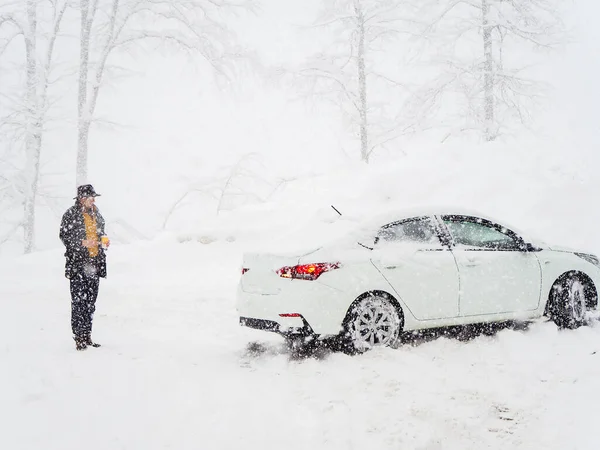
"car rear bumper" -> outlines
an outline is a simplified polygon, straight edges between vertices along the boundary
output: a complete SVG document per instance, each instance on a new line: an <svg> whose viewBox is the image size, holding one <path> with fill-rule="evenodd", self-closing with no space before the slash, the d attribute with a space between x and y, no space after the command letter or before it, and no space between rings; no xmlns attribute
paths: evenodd
<svg viewBox="0 0 600 450"><path fill-rule="evenodd" d="M269 320L252 318L244 317L240 317L239 321L241 326L244 326L250 328L259 330L280 333L280 326L277 322Z"/></svg>
<svg viewBox="0 0 600 450"><path fill-rule="evenodd" d="M283 334L306 333L310 332L320 336L329 335L337 335L341 330L341 325L349 304L346 296L343 292L312 282L297 282L294 286L287 280L292 288L275 295L261 294L246 292L239 285L237 296L236 308L242 325L260 330L271 331Z"/></svg>
<svg viewBox="0 0 600 450"><path fill-rule="evenodd" d="M313 330L308 323L303 317L301 318L302 326L283 326L278 322L272 320L260 319L245 317L240 317L240 325L250 328L263 331L274 332L286 337L289 336L309 336L315 334Z"/></svg>

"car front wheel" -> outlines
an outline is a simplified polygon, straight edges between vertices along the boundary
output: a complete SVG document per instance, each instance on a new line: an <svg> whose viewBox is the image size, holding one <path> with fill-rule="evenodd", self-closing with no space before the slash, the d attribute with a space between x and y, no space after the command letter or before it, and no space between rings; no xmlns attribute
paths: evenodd
<svg viewBox="0 0 600 450"><path fill-rule="evenodd" d="M589 299L587 298L588 292L586 288L585 282L575 275L572 275L555 285L550 312L551 318L559 327L572 329L577 328L585 323L587 304Z"/></svg>

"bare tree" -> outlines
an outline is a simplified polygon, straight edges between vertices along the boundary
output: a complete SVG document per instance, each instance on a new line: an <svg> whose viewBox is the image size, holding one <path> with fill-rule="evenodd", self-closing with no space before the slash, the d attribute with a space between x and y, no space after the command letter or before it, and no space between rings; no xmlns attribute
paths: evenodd
<svg viewBox="0 0 600 450"><path fill-rule="evenodd" d="M361 160L368 162L373 152L379 147L412 130L399 121L397 115L390 111L388 99L397 87L405 94L406 86L397 80L382 61L398 54L397 47L385 45L397 42L402 35L411 35L414 24L408 17L408 12L412 10L412 3L407 0L325 0L326 5L314 27L324 33L330 32L334 37L329 48L311 57L301 69L285 71L287 75L292 75L295 81L312 96L329 99L341 108L359 138Z"/></svg>
<svg viewBox="0 0 600 450"><path fill-rule="evenodd" d="M250 203L260 203L265 201L285 183L291 180L278 178L269 180L264 173L264 169L258 155L254 153L244 154L235 164L216 171L214 175L191 182L180 197L173 203L165 216L162 228L165 229L172 215L185 204L186 200L195 195L208 197L214 202L217 216L222 211L234 209L239 206Z"/></svg>
<svg viewBox="0 0 600 450"><path fill-rule="evenodd" d="M0 57L4 53L10 44L18 38L22 38L24 44L25 92L23 97L12 98L16 107L9 120L3 120L1 124L21 128L25 144L25 165L18 190L22 193L24 209L23 223L18 224L24 228L25 253L31 252L35 244L35 216L40 170L40 162L44 125L47 118L50 78L53 65L55 44L59 34L62 21L68 5L66 0L23 0L10 3L7 11L0 10Z"/></svg>
<svg viewBox="0 0 600 450"><path fill-rule="evenodd" d="M78 113L77 184L83 184L87 179L88 144L91 124L94 118L99 93L109 69L108 61L111 55L139 42L153 42L200 56L205 60L214 72L225 77L232 74L235 67L234 62L242 53L235 43L234 33L221 21L226 14L252 9L253 0L79 0L81 14Z"/></svg>
<svg viewBox="0 0 600 450"><path fill-rule="evenodd" d="M423 34L435 50L434 57L426 63L439 72L414 96L415 115L430 120L444 103L454 105L454 112L444 108L445 122L458 123L458 132L475 130L481 133L486 141L492 141L516 125L527 126L544 93L544 84L529 73L532 57L536 52L553 49L564 42L564 28L559 15L559 3L555 0L423 0L419 14L420 18L430 18Z"/></svg>

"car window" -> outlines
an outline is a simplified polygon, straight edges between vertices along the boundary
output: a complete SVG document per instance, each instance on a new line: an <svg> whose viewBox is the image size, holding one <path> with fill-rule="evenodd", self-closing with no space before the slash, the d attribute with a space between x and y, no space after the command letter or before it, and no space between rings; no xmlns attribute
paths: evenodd
<svg viewBox="0 0 600 450"><path fill-rule="evenodd" d="M444 219L444 222L457 246L464 246L489 249L508 250L514 250L519 248L519 241L514 237L509 234L508 230L499 229L492 224L470 220L452 220Z"/></svg>
<svg viewBox="0 0 600 450"><path fill-rule="evenodd" d="M401 243L414 243L441 244L433 222L428 218L419 218L402 221L390 224L383 227L379 230L376 242Z"/></svg>

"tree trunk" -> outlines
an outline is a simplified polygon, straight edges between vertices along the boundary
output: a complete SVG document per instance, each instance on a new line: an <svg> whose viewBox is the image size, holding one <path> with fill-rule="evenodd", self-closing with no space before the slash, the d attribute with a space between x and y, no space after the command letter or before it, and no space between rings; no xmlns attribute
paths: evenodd
<svg viewBox="0 0 600 450"><path fill-rule="evenodd" d="M88 141L90 126L91 124L89 119L81 118L79 122L78 139L77 168L76 166L76 183L78 186L88 183Z"/></svg>
<svg viewBox="0 0 600 450"><path fill-rule="evenodd" d="M33 132L31 148L28 152L27 161L27 184L26 188L24 224L25 244L24 249L25 253L31 253L35 247L35 211L38 188L41 150L42 144L41 127L35 127L38 129Z"/></svg>
<svg viewBox="0 0 600 450"><path fill-rule="evenodd" d="M80 45L80 61L79 80L78 103L78 146L76 168L76 185L78 186L87 183L88 140L90 123L87 101L88 74L89 68L89 53L91 24L89 18L90 13L89 0L80 0L81 14Z"/></svg>
<svg viewBox="0 0 600 450"><path fill-rule="evenodd" d="M366 69L365 68L365 19L360 0L355 0L355 10L357 15L358 37L357 65L358 71L359 106L360 128L361 152L361 159L367 163L369 162L368 137L367 97Z"/></svg>
<svg viewBox="0 0 600 450"><path fill-rule="evenodd" d="M37 2L33 0L27 0L27 28L24 32L26 51L26 139L25 193L23 229L24 227L24 250L26 254L33 251L35 243L35 208L39 171L39 165L41 145L41 126L39 118L39 108L37 94L38 77L37 56L37 9Z"/></svg>
<svg viewBox="0 0 600 450"><path fill-rule="evenodd" d="M494 100L494 69L492 47L492 26L489 25L489 13L490 11L489 0L482 0L482 25L484 60L484 131L486 141L492 141L496 139L497 135L497 131L495 128L495 116L494 111L495 107Z"/></svg>

